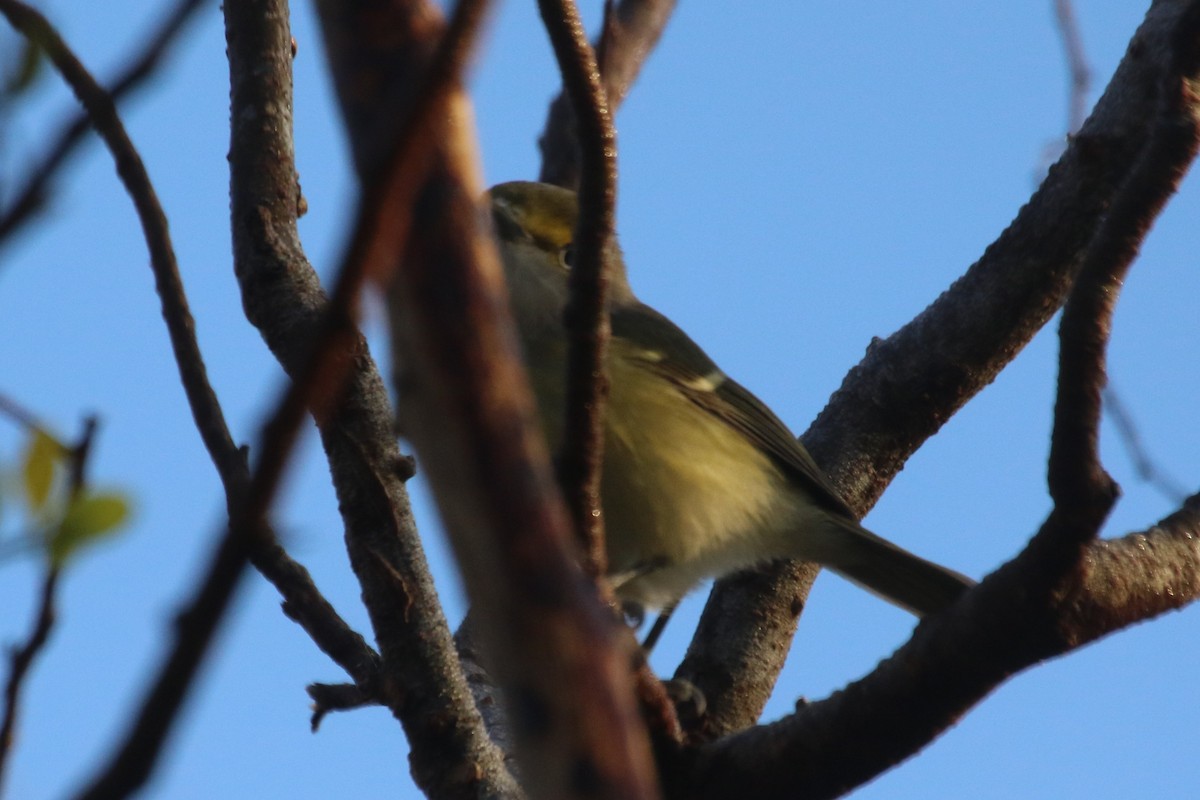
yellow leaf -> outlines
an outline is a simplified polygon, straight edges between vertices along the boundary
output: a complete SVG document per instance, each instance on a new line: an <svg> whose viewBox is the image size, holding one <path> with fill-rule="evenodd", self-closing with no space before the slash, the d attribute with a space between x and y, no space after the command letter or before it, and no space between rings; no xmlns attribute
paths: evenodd
<svg viewBox="0 0 1200 800"><path fill-rule="evenodd" d="M57 468L64 452L63 446L43 430L36 430L27 446L23 467L24 488L29 507L36 512L42 510L46 503L53 485Z"/></svg>

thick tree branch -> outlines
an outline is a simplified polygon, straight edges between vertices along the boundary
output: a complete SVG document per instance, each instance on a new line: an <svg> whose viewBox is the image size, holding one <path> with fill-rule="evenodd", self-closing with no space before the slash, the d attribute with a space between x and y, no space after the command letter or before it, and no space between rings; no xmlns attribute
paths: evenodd
<svg viewBox="0 0 1200 800"><path fill-rule="evenodd" d="M606 3L604 29L596 44L596 53L601 78L611 115L619 107L662 34L675 6L675 0L621 0L614 5ZM580 170L579 140L575 128L575 117L567 91L562 91L550 105L546 122L539 144L542 155L542 165L539 180L574 189L579 186Z"/></svg>
<svg viewBox="0 0 1200 800"><path fill-rule="evenodd" d="M296 175L292 156L290 43L285 2L231 2L226 4L234 127L231 151L231 188L236 267L246 311L286 370L301 384L318 370L327 376L316 383L326 389L308 397L320 430L346 525L346 541L384 660L377 681L364 685L360 672L350 671L366 694L388 705L407 730L413 750L411 761L415 780L433 797L508 796L510 784L500 759L493 754L459 671L450 637L413 524L403 484L404 464L392 432L390 405L379 376L351 316L368 260L359 249L348 257L330 303L303 254L296 228ZM371 32L354 43L357 53L367 52L373 36L389 37L400 30L362 18ZM364 9L339 3L337 13L352 16ZM432 39L416 37L424 55ZM311 365L315 357L333 372Z"/></svg>
<svg viewBox="0 0 1200 800"><path fill-rule="evenodd" d="M874 341L863 361L853 369L804 437L805 445L836 482L850 505L861 513L869 508L915 449L993 379L1060 307L1089 245L1116 195L1128 178L1156 121L1161 122L1160 90L1173 58L1175 37L1188 2L1161 0L1154 3L1103 97L1071 145L1011 225L971 269L913 321L887 339ZM696 683L709 701L706 736L718 736L747 727L757 718L777 677L815 571L788 566L764 575L721 582L710 599L693 646L677 674ZM1178 169L1162 166L1158 181L1174 186Z"/></svg>
<svg viewBox="0 0 1200 800"><path fill-rule="evenodd" d="M35 216L45 205L49 185L92 125L88 112L84 111L62 126L43 159L19 183L20 188L13 193L15 198L0 213L0 247L12 240L12 235ZM106 90L114 102L118 102L142 85L153 75L162 62L164 57L199 8L204 5L204 0L179 0L144 45L141 51Z"/></svg>
<svg viewBox="0 0 1200 800"><path fill-rule="evenodd" d="M798 797L833 799L910 755L1016 672L1052 657L1065 654L1097 638L1200 598L1200 498L1192 498L1186 507L1149 530L1112 541L1093 542L1086 551L1083 570L1072 573L1051 597L1025 591L1028 576L1044 570L1044 557L1036 543L985 580L956 607L919 625L912 640L865 678L779 722L747 731L701 748L676 797L700 800L744 796L763 800ZM1052 518L1037 535L1042 539L1059 535Z"/></svg>
<svg viewBox="0 0 1200 800"><path fill-rule="evenodd" d="M534 417L533 401L517 356L517 343L506 313L503 280L498 258L477 211L478 177L461 171L461 154L450 154L427 183L413 223L414 242L390 292L401 420L430 479L463 574L489 664L501 683L517 740L524 782L531 795L545 798L654 796L654 780L644 733L629 686L631 655L624 647L628 641L579 568L573 538Z"/></svg>
<svg viewBox="0 0 1200 800"><path fill-rule="evenodd" d="M564 319L569 339L567 386L563 447L557 455L561 485L586 557L585 568L596 579L608 572L600 491L604 412L608 391L608 374L605 366L610 334L607 307L608 279L605 266L613 235L617 169L615 132L594 54L573 0L539 0L539 9L555 53L576 121L582 172L579 193L580 216L574 238L575 260L568 278L570 294Z"/></svg>
<svg viewBox="0 0 1200 800"><path fill-rule="evenodd" d="M1149 226L1177 186L1200 145L1200 3L1194 3L1178 19L1159 96L1161 105L1148 141L1089 246L1063 318L1059 384L1050 472L1055 509L1026 549L946 614L919 626L912 640L874 672L841 692L782 721L706 748L690 797L722 797L721 789L764 787L764 797L836 797L920 749L970 707L1015 672L1071 650L1092 639L1200 597L1200 547L1194 540L1200 520L1194 501L1147 534L1137 534L1115 543L1092 543L1115 497L1115 488L1098 461L1097 442L1105 350L1117 290Z"/></svg>

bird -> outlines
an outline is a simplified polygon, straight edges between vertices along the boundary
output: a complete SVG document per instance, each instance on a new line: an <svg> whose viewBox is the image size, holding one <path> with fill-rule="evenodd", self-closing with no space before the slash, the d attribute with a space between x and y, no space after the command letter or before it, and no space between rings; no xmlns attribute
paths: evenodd
<svg viewBox="0 0 1200 800"><path fill-rule="evenodd" d="M966 576L915 555L863 527L803 445L762 401L725 374L684 331L662 314L639 301L630 287L624 259L614 238L605 255L609 284L607 308L612 333L605 363L610 383L604 425L600 499L605 522L608 575L618 599L632 606L670 611L686 593L703 581L779 559L814 561L919 617L941 611L956 601L974 582ZM563 316L568 299L568 276L574 257L573 239L579 213L576 193L550 184L518 181L495 185L486 196L509 291L509 301L547 444L556 452L562 442L565 413L568 342Z"/></svg>

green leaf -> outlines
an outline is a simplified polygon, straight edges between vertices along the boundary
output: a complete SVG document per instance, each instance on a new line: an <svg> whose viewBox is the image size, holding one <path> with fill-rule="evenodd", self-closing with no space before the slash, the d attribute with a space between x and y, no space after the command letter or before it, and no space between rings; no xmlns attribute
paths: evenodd
<svg viewBox="0 0 1200 800"><path fill-rule="evenodd" d="M92 544L115 532L129 518L130 504L124 495L113 492L81 494L72 500L62 520L51 534L48 544L49 556L55 565L62 566L69 557L82 546Z"/></svg>
<svg viewBox="0 0 1200 800"><path fill-rule="evenodd" d="M23 466L23 479L25 495L31 509L35 512L41 511L46 505L64 449L59 442L42 430L35 431L26 449Z"/></svg>

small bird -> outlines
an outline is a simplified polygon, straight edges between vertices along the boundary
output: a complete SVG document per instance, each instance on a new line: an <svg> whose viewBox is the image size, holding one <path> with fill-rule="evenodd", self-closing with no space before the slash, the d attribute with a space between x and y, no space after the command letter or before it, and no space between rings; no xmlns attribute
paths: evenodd
<svg viewBox="0 0 1200 800"><path fill-rule="evenodd" d="M700 581L780 558L815 561L918 616L942 610L974 583L965 576L917 557L862 527L807 451L772 411L745 388L726 376L692 339L662 314L638 301L629 285L623 258L615 243L609 249L609 311L612 333L607 363L610 385L605 421L601 494L611 581L620 600L655 609L669 609ZM492 216L510 292L510 299L547 442L553 450L560 445L565 414L567 343L563 319L578 211L575 193L549 184L513 182L495 186L489 193Z"/></svg>

